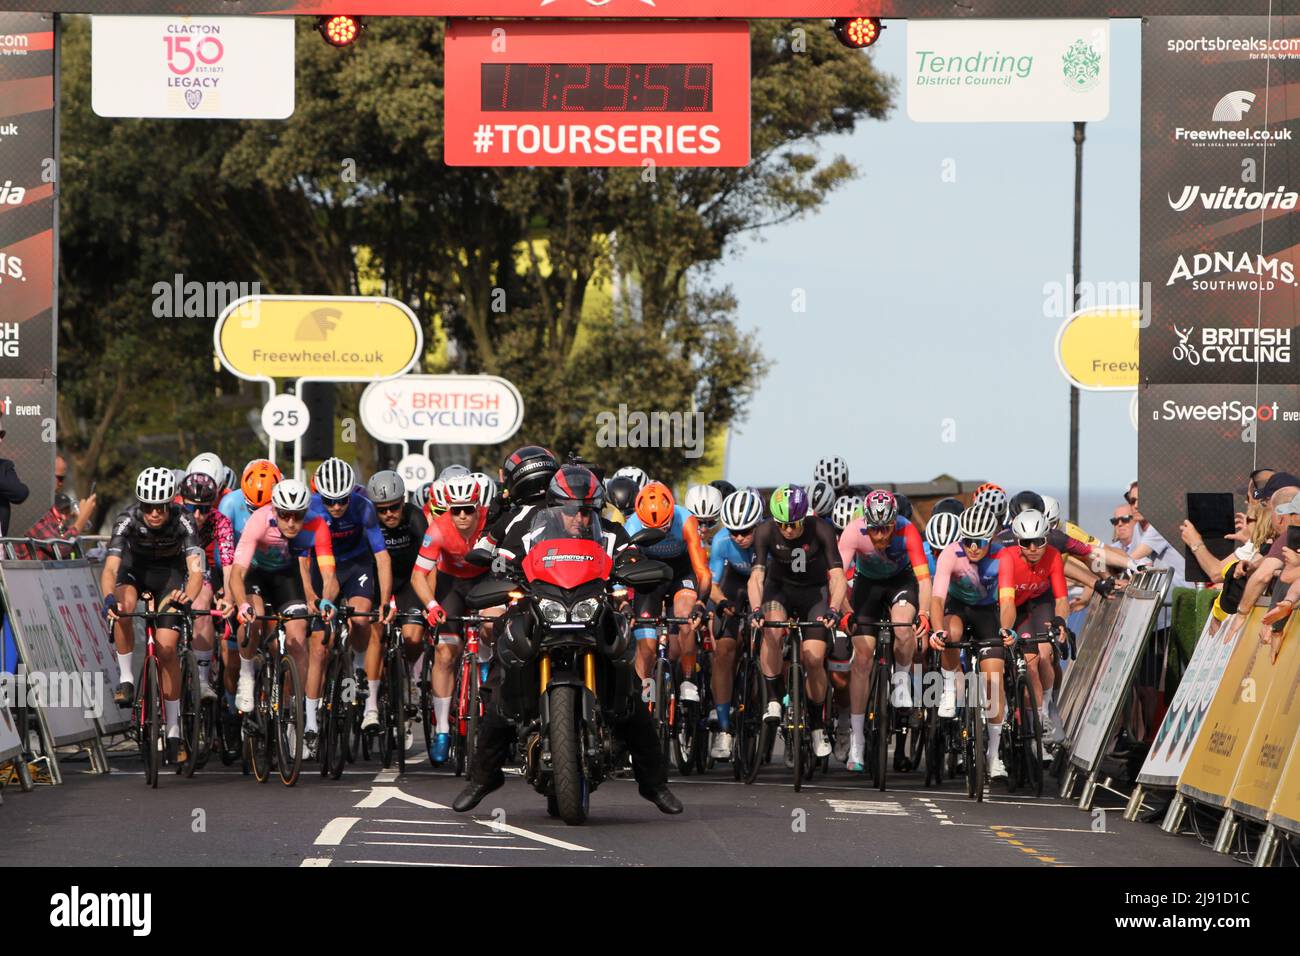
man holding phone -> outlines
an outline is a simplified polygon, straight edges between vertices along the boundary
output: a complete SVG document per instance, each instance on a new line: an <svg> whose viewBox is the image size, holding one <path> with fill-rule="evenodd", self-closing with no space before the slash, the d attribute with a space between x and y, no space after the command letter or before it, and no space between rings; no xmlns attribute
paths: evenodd
<svg viewBox="0 0 1300 956"><path fill-rule="evenodd" d="M1300 544L1300 486L1288 486L1275 491L1269 499L1269 508L1277 535L1272 544L1251 574L1239 603L1240 608L1248 611L1279 574L1283 575L1275 588L1275 595L1282 597L1262 622L1259 634L1260 643L1273 644L1274 625L1283 621L1300 597L1300 562L1297 558L1297 548Z"/></svg>

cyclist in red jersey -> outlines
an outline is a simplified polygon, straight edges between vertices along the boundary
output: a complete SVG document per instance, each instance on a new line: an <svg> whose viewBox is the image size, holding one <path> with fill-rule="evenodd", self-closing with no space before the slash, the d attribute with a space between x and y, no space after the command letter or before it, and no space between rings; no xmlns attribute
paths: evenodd
<svg viewBox="0 0 1300 956"><path fill-rule="evenodd" d="M480 505L481 488L476 478L468 475L451 477L443 482L442 490L449 509L430 520L411 577L411 583L419 599L425 603L429 623L436 628L449 617L459 617L465 612L465 598L472 586L489 568L466 561L466 556L483 533L486 521L486 509ZM455 680L455 669L461 653L461 626L440 627L432 677L433 706L437 725L435 740L428 742L431 762L441 766L450 754L450 709Z"/></svg>
<svg viewBox="0 0 1300 956"><path fill-rule="evenodd" d="M1047 544L1048 521L1040 511L1028 510L1015 517L1012 528L1018 546L1005 548L1000 552L998 581L1001 634L1005 646L1010 647L1017 635L1029 637L1050 629L1055 631L1059 642L1066 642L1065 617L1070 613L1062 555L1057 549ZM1044 725L1048 724L1045 696L1053 688L1053 658L1049 642L1040 642L1033 652L1026 651L1025 656L1030 680ZM994 743L1001 730L1001 700L994 699L995 716L989 720L990 752L996 753Z"/></svg>

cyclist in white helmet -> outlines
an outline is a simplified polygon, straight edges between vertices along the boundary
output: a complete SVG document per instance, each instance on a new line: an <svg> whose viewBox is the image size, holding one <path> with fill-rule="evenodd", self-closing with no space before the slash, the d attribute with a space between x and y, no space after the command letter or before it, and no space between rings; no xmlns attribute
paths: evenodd
<svg viewBox="0 0 1300 956"><path fill-rule="evenodd" d="M713 605L713 624L715 644L711 686L715 706L709 717L711 736L710 755L717 760L731 759L732 739L730 720L736 649L740 626L748 612L747 588L754 555L753 543L755 530L765 517L762 498L751 489L731 493L723 502L720 514L723 527L713 538L709 559L712 580L710 594Z"/></svg>
<svg viewBox="0 0 1300 956"><path fill-rule="evenodd" d="M838 456L831 456L820 459L814 469L814 479L826 481L837 494L843 494L849 486L849 473L847 464L844 459Z"/></svg>
<svg viewBox="0 0 1300 956"><path fill-rule="evenodd" d="M646 486L649 482L649 478L645 471L638 467L634 466L625 466L618 469L612 477L626 477L632 480L636 483L638 491Z"/></svg>
<svg viewBox="0 0 1300 956"><path fill-rule="evenodd" d="M831 519L836 528L842 532L849 522L862 513L862 499L857 496L844 495L837 499L832 510Z"/></svg>
<svg viewBox="0 0 1300 956"><path fill-rule="evenodd" d="M139 474L136 484L136 504L115 519L100 582L105 615L114 626L120 682L113 699L126 707L134 701L134 632L128 620L118 620L118 612L134 613L140 593L152 593L156 608L164 602L187 608L204 587L204 552L194 520L172 501L178 489L171 469L150 466ZM166 614L158 619L155 635L156 649L164 675L164 699L168 762L183 762L186 758L179 726L180 673L177 652L179 616Z"/></svg>
<svg viewBox="0 0 1300 956"><path fill-rule="evenodd" d="M685 506L696 518L701 537L706 545L710 544L718 530L723 501L723 497L720 490L710 485L693 485L688 490L685 501Z"/></svg>
<svg viewBox="0 0 1300 956"><path fill-rule="evenodd" d="M311 514L325 518L330 530L341 603L362 614L378 607L383 616L379 622L353 618L350 627L351 645L358 654L364 652L368 689L362 728L370 734L378 729L378 700L382 671L382 626L394 615L388 601L392 593L391 561L374 505L356 486L355 474L351 466L336 456L323 461L313 476L316 492L311 501ZM309 713L316 708L324 679L325 648L322 634L312 641L313 667L307 683ZM319 569L313 568L313 585L319 590L322 586ZM378 581L378 598L376 602L376 577Z"/></svg>
<svg viewBox="0 0 1300 956"><path fill-rule="evenodd" d="M833 487L826 480L817 479L812 482L808 489L810 508L815 515L827 521L831 521L836 500L836 493Z"/></svg>

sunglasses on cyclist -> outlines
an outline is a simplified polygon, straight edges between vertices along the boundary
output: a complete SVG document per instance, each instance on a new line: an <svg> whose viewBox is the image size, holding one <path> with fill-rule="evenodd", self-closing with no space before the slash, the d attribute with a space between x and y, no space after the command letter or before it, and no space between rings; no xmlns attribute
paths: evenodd
<svg viewBox="0 0 1300 956"><path fill-rule="evenodd" d="M471 505L452 506L449 510L453 515L470 515L477 512L477 506Z"/></svg>
<svg viewBox="0 0 1300 956"><path fill-rule="evenodd" d="M1039 548L1045 546L1047 539L1044 537L1035 538L1019 539L1018 544L1023 548Z"/></svg>
<svg viewBox="0 0 1300 956"><path fill-rule="evenodd" d="M963 538L962 543L965 548L987 548L991 539L987 538Z"/></svg>
<svg viewBox="0 0 1300 956"><path fill-rule="evenodd" d="M803 526L803 519L795 522L776 522L781 529L799 531Z"/></svg>
<svg viewBox="0 0 1300 956"><path fill-rule="evenodd" d="M205 515L209 513L213 510L214 506L210 504L199 504L187 502L182 506L187 513Z"/></svg>
<svg viewBox="0 0 1300 956"><path fill-rule="evenodd" d="M888 525L868 525L867 530L869 534L879 535L887 533L891 533L894 531L894 527L893 523Z"/></svg>
<svg viewBox="0 0 1300 956"><path fill-rule="evenodd" d="M1133 516L1121 516L1117 517L1112 517L1109 522L1114 526L1121 524L1127 524L1133 521Z"/></svg>
<svg viewBox="0 0 1300 956"><path fill-rule="evenodd" d="M376 512L380 514L399 512L403 509L403 502L397 502L390 504L382 504L376 505Z"/></svg>
<svg viewBox="0 0 1300 956"><path fill-rule="evenodd" d="M335 499L329 498L322 495L320 500L325 507L336 507L344 505L348 503L350 497L346 497Z"/></svg>
<svg viewBox="0 0 1300 956"><path fill-rule="evenodd" d="M166 503L156 504L145 503L141 505L141 512L147 514L152 514L164 512L168 510L170 505Z"/></svg>
<svg viewBox="0 0 1300 956"><path fill-rule="evenodd" d="M741 530L735 530L731 532L732 539L752 536L756 531L756 526Z"/></svg>
<svg viewBox="0 0 1300 956"><path fill-rule="evenodd" d="M306 515L306 511L286 511L279 509L275 509L275 514L278 520L285 521L292 521L303 520Z"/></svg>

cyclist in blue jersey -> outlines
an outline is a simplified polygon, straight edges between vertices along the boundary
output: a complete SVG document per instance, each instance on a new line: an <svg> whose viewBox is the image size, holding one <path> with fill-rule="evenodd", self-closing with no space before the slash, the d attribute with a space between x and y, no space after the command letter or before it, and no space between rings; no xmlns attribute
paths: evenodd
<svg viewBox="0 0 1300 956"><path fill-rule="evenodd" d="M635 617L655 617L663 614L665 601L671 601L671 616L702 620L706 609L701 600L710 594L711 577L696 518L686 508L676 505L670 490L660 482L649 482L638 494L633 515L624 523L625 530L630 537L647 527L665 531L664 539L652 545L639 547L647 556L668 564L673 578L654 589L636 595ZM669 636L669 659L680 664L683 678L677 688L681 700L698 704L700 697L694 678L696 659L695 631L687 623ZM653 672L657 635L654 627L634 627L637 644L636 668L639 677L644 681Z"/></svg>
<svg viewBox="0 0 1300 956"><path fill-rule="evenodd" d="M715 645L712 675L712 688L715 710L710 715L710 729L714 733L709 755L718 760L730 759L732 748L730 725L731 700L739 626L748 611L747 588L754 556L754 533L764 514L762 499L757 493L747 490L733 493L724 500L721 510L722 529L714 536L709 558L709 567L712 580L711 597L714 604L714 633Z"/></svg>
<svg viewBox="0 0 1300 956"><path fill-rule="evenodd" d="M309 514L323 517L330 528L340 599L358 613L368 613L375 605L375 581L378 577L378 605L384 616L378 623L354 619L350 623L350 643L355 652L364 654L368 691L362 725L363 732L379 732L378 697L382 670L381 625L387 623L394 613L388 602L392 589L391 561L374 505L356 486L353 468L341 459L333 457L324 461L315 472L316 493L312 497ZM325 645L320 635L313 638L312 653L306 685L309 709L317 706L324 679ZM319 579L319 569L313 567L313 583Z"/></svg>

